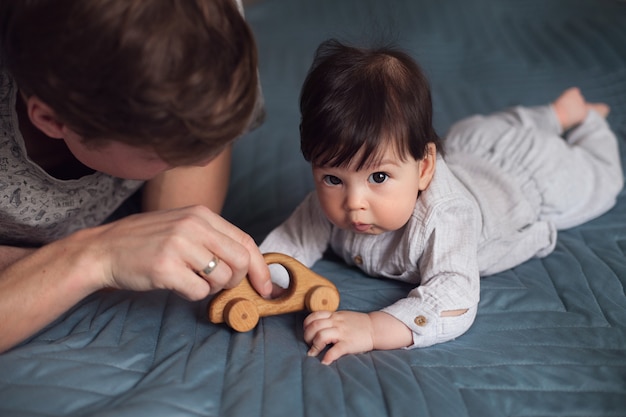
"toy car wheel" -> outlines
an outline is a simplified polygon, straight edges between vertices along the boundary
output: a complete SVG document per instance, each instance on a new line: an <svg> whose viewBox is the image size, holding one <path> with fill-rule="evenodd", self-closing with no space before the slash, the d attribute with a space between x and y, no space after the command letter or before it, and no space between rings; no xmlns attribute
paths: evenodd
<svg viewBox="0 0 626 417"><path fill-rule="evenodd" d="M259 314L255 304L249 300L241 298L237 298L228 303L224 310L224 320L233 329L240 332L246 332L254 328L257 324L259 320Z"/></svg>
<svg viewBox="0 0 626 417"><path fill-rule="evenodd" d="M330 287L324 286L316 286L310 290L307 294L305 302L306 306L309 311L336 311L339 305L339 296L336 290Z"/></svg>

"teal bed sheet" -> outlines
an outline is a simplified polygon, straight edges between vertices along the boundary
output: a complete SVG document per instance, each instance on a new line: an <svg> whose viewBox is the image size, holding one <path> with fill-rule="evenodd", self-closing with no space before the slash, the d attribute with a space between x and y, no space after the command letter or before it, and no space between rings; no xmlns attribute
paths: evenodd
<svg viewBox="0 0 626 417"><path fill-rule="evenodd" d="M555 253L482 280L479 312L474 326L464 335L451 342L422 349L373 352L343 357L329 367L308 356L302 332L303 312L261 319L255 330L240 334L205 320L206 301L191 303L167 292L133 293L121 291L93 294L34 337L0 356L0 416L35 416L238 416L305 417L326 416L541 417L626 416L626 196L622 191L615 209L588 224L560 233ZM393 42L416 56L432 82L436 128L441 135L452 122L470 114L490 112L509 105L547 103L568 86L578 85L590 101L605 101L613 108L608 120L619 137L623 157L626 137L626 1L606 0L254 0L245 13L257 37L267 116L263 127L240 139L235 146L231 187L224 216L260 240L290 213L312 186L309 169L298 151L298 92L318 43L330 37L361 44ZM335 282L341 294L341 309L367 311L383 307L409 291L405 284L367 277L330 256L317 263L313 269Z"/></svg>

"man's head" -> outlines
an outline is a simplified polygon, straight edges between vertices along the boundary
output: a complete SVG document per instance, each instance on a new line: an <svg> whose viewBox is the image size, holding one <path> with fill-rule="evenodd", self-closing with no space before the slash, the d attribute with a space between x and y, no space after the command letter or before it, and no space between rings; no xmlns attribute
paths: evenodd
<svg viewBox="0 0 626 417"><path fill-rule="evenodd" d="M6 0L0 10L2 58L29 104L32 98L46 112L40 120L51 122L50 129L64 127L76 135L87 148L98 148L114 141L133 147L154 150L158 156L172 166L209 160L220 152L249 126L258 95L257 54L253 35L233 0L89 0Z"/></svg>

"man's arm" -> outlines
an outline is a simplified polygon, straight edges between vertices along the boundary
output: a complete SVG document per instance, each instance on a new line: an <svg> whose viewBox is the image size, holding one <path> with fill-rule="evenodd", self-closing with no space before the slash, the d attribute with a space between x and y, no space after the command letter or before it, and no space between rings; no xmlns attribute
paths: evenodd
<svg viewBox="0 0 626 417"><path fill-rule="evenodd" d="M170 290L189 300L200 300L212 293L235 286L247 275L259 294L269 295L272 289L267 265L252 238L207 208L198 205L181 209L165 210L130 216L117 221L93 228L81 230L67 237L44 246L17 260L0 272L0 353L27 338L54 320L86 296L102 288L114 288L138 291L161 289ZM197 274L216 255L221 261L210 275Z"/></svg>
<svg viewBox="0 0 626 417"><path fill-rule="evenodd" d="M81 277L90 276L87 264L80 265L81 257L72 256L77 253L76 248L64 240L37 250L21 250L17 248L2 247L2 268L0 276L0 353L23 340L55 319L87 295L93 290Z"/></svg>
<svg viewBox="0 0 626 417"><path fill-rule="evenodd" d="M36 250L33 248L12 247L8 246L0 246L0 273L5 269L15 262L23 258Z"/></svg>
<svg viewBox="0 0 626 417"><path fill-rule="evenodd" d="M182 207L193 205L204 205L216 213L221 212L227 194L230 171L232 150L230 146L207 165L202 167L182 167L174 168L163 173L146 183L143 192L143 211L150 211Z"/></svg>

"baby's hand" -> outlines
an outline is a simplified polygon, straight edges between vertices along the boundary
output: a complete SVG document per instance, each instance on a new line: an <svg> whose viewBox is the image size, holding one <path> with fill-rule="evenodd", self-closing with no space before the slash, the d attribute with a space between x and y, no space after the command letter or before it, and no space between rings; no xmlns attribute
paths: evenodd
<svg viewBox="0 0 626 417"><path fill-rule="evenodd" d="M334 345L325 353L322 363L329 364L344 355L367 352L376 349L382 350L402 348L411 345L413 341L411 330L399 320L384 312L377 311L369 313L364 313L345 311L332 312L324 311L319 311L310 314L304 321L304 339L311 346L308 352L308 356L317 356L329 343Z"/></svg>
<svg viewBox="0 0 626 417"><path fill-rule="evenodd" d="M317 356L329 343L334 345L325 353L322 363L328 365L345 354L368 352L374 348L373 337L373 327L369 314L347 311L330 312L326 311L318 311L310 314L304 321L304 339L311 346L308 352L308 356Z"/></svg>

